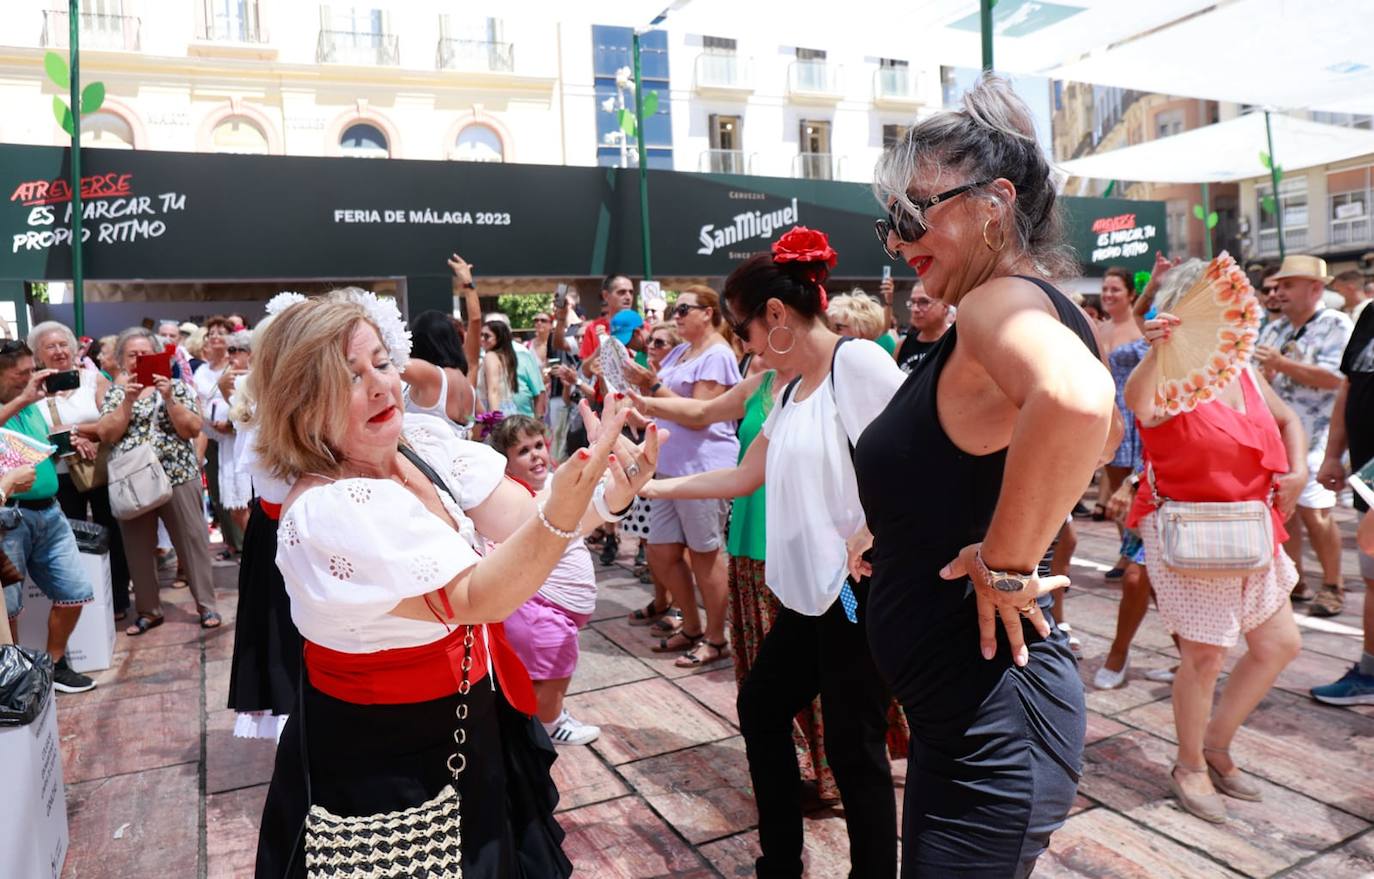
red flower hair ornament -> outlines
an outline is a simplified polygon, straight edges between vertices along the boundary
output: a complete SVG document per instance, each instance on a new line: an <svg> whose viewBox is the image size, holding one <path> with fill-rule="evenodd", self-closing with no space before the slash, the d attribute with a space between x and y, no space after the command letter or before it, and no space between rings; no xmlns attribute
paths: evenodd
<svg viewBox="0 0 1374 879"><path fill-rule="evenodd" d="M819 287L820 306L823 313L828 307L828 299L823 283L838 260L837 252L829 245L828 235L819 230L813 230L803 226L794 226L771 245L774 264L796 263L802 270L801 275Z"/></svg>

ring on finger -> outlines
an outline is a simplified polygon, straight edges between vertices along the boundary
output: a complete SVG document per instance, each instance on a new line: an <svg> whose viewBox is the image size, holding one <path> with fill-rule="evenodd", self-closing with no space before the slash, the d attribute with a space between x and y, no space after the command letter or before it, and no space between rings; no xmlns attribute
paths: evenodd
<svg viewBox="0 0 1374 879"><path fill-rule="evenodd" d="M637 463L632 462L624 468L626 476L630 479L634 479L642 471Z"/></svg>
<svg viewBox="0 0 1374 879"><path fill-rule="evenodd" d="M1024 606L1019 608L1018 607L1018 612L1024 615L1029 615L1039 609L1037 601L1033 599Z"/></svg>

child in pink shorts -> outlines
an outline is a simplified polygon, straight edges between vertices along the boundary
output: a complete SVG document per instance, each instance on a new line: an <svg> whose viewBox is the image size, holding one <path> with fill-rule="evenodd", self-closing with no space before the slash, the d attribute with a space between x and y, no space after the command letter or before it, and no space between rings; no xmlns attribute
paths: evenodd
<svg viewBox="0 0 1374 879"><path fill-rule="evenodd" d="M596 605L597 587L591 553L581 538L571 542L542 588L504 622L507 639L528 670L534 686L539 718L555 745L584 745L599 737L600 727L576 721L562 704L579 656L578 633L587 623ZM541 496L553 469L548 448L549 431L543 423L527 416L517 415L504 418L493 430L489 442L507 458L506 474Z"/></svg>

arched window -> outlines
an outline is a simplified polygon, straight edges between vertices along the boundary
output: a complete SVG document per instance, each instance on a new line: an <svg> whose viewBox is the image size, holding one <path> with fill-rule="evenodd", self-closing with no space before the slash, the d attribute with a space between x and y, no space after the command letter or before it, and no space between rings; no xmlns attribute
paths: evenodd
<svg viewBox="0 0 1374 879"><path fill-rule="evenodd" d="M266 135L258 123L244 116L228 116L219 122L212 132L211 139L214 151L220 153L230 153L264 155L269 153L269 145Z"/></svg>
<svg viewBox="0 0 1374 879"><path fill-rule="evenodd" d="M454 146L449 156L456 160L486 162L504 162L504 147L500 136L490 127L480 124L471 124L462 129L457 136Z"/></svg>
<svg viewBox="0 0 1374 879"><path fill-rule="evenodd" d="M98 111L81 117L81 144L85 147L124 149L134 149L133 131L129 123L122 117L115 113L107 111Z"/></svg>
<svg viewBox="0 0 1374 879"><path fill-rule="evenodd" d="M367 123L359 122L346 127L340 139L340 150L343 155L355 157L380 158L389 158L389 148L386 136L377 126Z"/></svg>

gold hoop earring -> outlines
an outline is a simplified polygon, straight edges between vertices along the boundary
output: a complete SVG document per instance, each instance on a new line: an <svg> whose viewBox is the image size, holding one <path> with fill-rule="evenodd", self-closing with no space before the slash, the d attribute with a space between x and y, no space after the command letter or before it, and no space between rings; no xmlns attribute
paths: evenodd
<svg viewBox="0 0 1374 879"><path fill-rule="evenodd" d="M1006 234L1004 229L998 244L994 247L989 238L989 227L994 218L989 218L985 223L982 229L982 235L985 245L991 250L995 252L1001 252L1005 246L1006 240Z"/></svg>
<svg viewBox="0 0 1374 879"><path fill-rule="evenodd" d="M769 351L780 356L788 354L795 346L795 334L792 329L784 325L781 325L770 328L768 333L766 343ZM789 334L789 346L785 349L778 349L773 342L773 334L780 330L786 330Z"/></svg>

